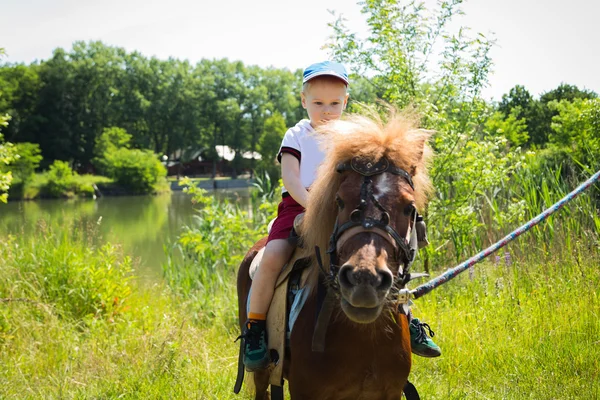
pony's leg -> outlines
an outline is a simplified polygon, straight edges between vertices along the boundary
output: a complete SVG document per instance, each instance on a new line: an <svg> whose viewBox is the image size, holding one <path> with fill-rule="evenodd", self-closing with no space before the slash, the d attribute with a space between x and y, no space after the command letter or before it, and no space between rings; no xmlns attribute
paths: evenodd
<svg viewBox="0 0 600 400"><path fill-rule="evenodd" d="M255 396L255 400L269 400L270 398L268 391L270 373L269 369L264 369L266 370L262 370L254 372Z"/></svg>

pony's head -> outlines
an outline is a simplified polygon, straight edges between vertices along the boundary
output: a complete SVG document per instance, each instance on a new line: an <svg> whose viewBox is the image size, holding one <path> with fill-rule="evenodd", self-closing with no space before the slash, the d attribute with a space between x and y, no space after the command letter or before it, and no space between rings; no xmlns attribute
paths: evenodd
<svg viewBox="0 0 600 400"><path fill-rule="evenodd" d="M371 323L379 317L394 287L412 261L416 245L411 246L411 236L416 243L414 231L416 212L424 207L431 189L427 168L432 153L426 142L431 132L414 128L413 120L392 114L385 123L374 111L368 116L352 116L343 121L337 121L321 128L327 148L327 156L310 191L309 200L303 223L303 240L308 251L317 247L330 253L333 265L332 284L339 291L341 308L350 320L360 323Z"/></svg>

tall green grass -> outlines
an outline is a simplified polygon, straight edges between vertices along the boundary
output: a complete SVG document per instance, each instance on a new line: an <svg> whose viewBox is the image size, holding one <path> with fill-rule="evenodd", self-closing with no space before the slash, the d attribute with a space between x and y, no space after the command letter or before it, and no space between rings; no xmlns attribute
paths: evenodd
<svg viewBox="0 0 600 400"><path fill-rule="evenodd" d="M121 253L119 247L108 244L95 248L90 237L95 234L93 226L79 226L75 224L64 229L43 227L30 237L7 237L0 239L0 374L0 399L69 399L73 398L134 399L216 399L231 398L237 347L233 342L238 333L232 316L237 313L233 282L229 281L213 298L213 304L200 309L193 298L184 298L162 283L141 288L133 278L134 266L129 258ZM225 310L223 314L211 313L218 308Z"/></svg>
<svg viewBox="0 0 600 400"><path fill-rule="evenodd" d="M95 226L43 227L34 236L0 238L0 389L1 399L97 399L250 399L250 393L233 396L238 344L233 341L238 334L234 271L250 243L262 233L276 203L267 202L263 209L244 210L200 196L204 204L196 224L185 231L178 246L185 263L172 258L165 268L165 280L150 286L138 286L132 261L115 245L94 246ZM589 213L597 212L593 198L583 198L564 214L575 222L554 218L552 227L538 228L508 247L498 260L493 256L488 261L415 302L414 314L431 325L444 354L440 359L415 358L412 376L424 399L595 399L600 397L600 251L596 223ZM558 196L550 178L546 177L547 190L540 184L527 202L541 204ZM506 233L489 228L487 241ZM481 218L495 219L492 206ZM502 196L494 198L500 208Z"/></svg>
<svg viewBox="0 0 600 400"><path fill-rule="evenodd" d="M470 218L472 229L468 232L454 232L458 237L441 237L437 232L448 231L443 226L452 224L452 217L427 220L429 234L432 244L422 252L426 259L432 262L426 265L428 270L435 271L451 266L489 246L556 203L573 190L591 175L571 165L563 165L561 161L555 163L535 154L528 154L521 165L509 180L485 193L480 197L481 201L474 200L469 209L475 211ZM600 246L600 184L597 183L562 209L518 239L511 247L511 253L526 257L534 250L548 256L561 252L572 252L578 242L592 243ZM421 269L420 260L415 267ZM462 246L452 244L461 242Z"/></svg>
<svg viewBox="0 0 600 400"><path fill-rule="evenodd" d="M495 265L489 262L466 274L417 301L413 312L432 326L436 334L435 339L444 351L440 359L414 358L413 380L427 399L600 399L600 269L600 255L598 250L579 245L570 256L546 257L530 253L527 261L510 259L509 264L503 258Z"/></svg>

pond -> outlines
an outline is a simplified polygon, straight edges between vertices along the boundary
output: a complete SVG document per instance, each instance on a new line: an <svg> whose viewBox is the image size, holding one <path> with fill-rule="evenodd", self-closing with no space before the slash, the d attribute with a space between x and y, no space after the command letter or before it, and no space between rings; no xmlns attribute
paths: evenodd
<svg viewBox="0 0 600 400"><path fill-rule="evenodd" d="M94 238L95 243L109 242L122 245L125 253L136 258L138 263L137 273L143 281L154 281L162 275L161 267L166 259L164 247L174 242L183 227L192 224L195 211L188 194L180 191L175 191L170 194L155 196L139 196L103 197L98 199L46 200L0 203L0 235L30 235L43 220L54 229L62 229L71 227L75 224L85 226L91 225L97 227L97 233ZM243 208L250 208L250 188L223 189L208 191L218 198L233 200Z"/></svg>

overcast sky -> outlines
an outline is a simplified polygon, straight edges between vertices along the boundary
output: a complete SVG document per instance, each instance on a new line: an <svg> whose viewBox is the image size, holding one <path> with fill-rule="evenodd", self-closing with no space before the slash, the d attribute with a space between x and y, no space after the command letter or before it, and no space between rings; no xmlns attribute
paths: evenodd
<svg viewBox="0 0 600 400"><path fill-rule="evenodd" d="M0 47L6 48L8 62L30 62L49 58L56 47L70 48L75 40L100 40L107 44L121 47L164 59L171 57L195 62L203 58L226 58L264 66L302 68L316 60L326 59L327 55L321 48L332 31L326 25L333 20L328 10L334 10L345 15L349 26L360 32L365 26L359 7L353 0L305 0L299 1L277 0L101 0L0 0ZM492 53L495 65L490 87L484 93L485 97L498 99L516 84L523 84L534 96L552 89L563 82L600 92L600 29L597 24L600 14L600 0L469 0L463 6L466 16L456 22L486 34L493 31L498 42Z"/></svg>

